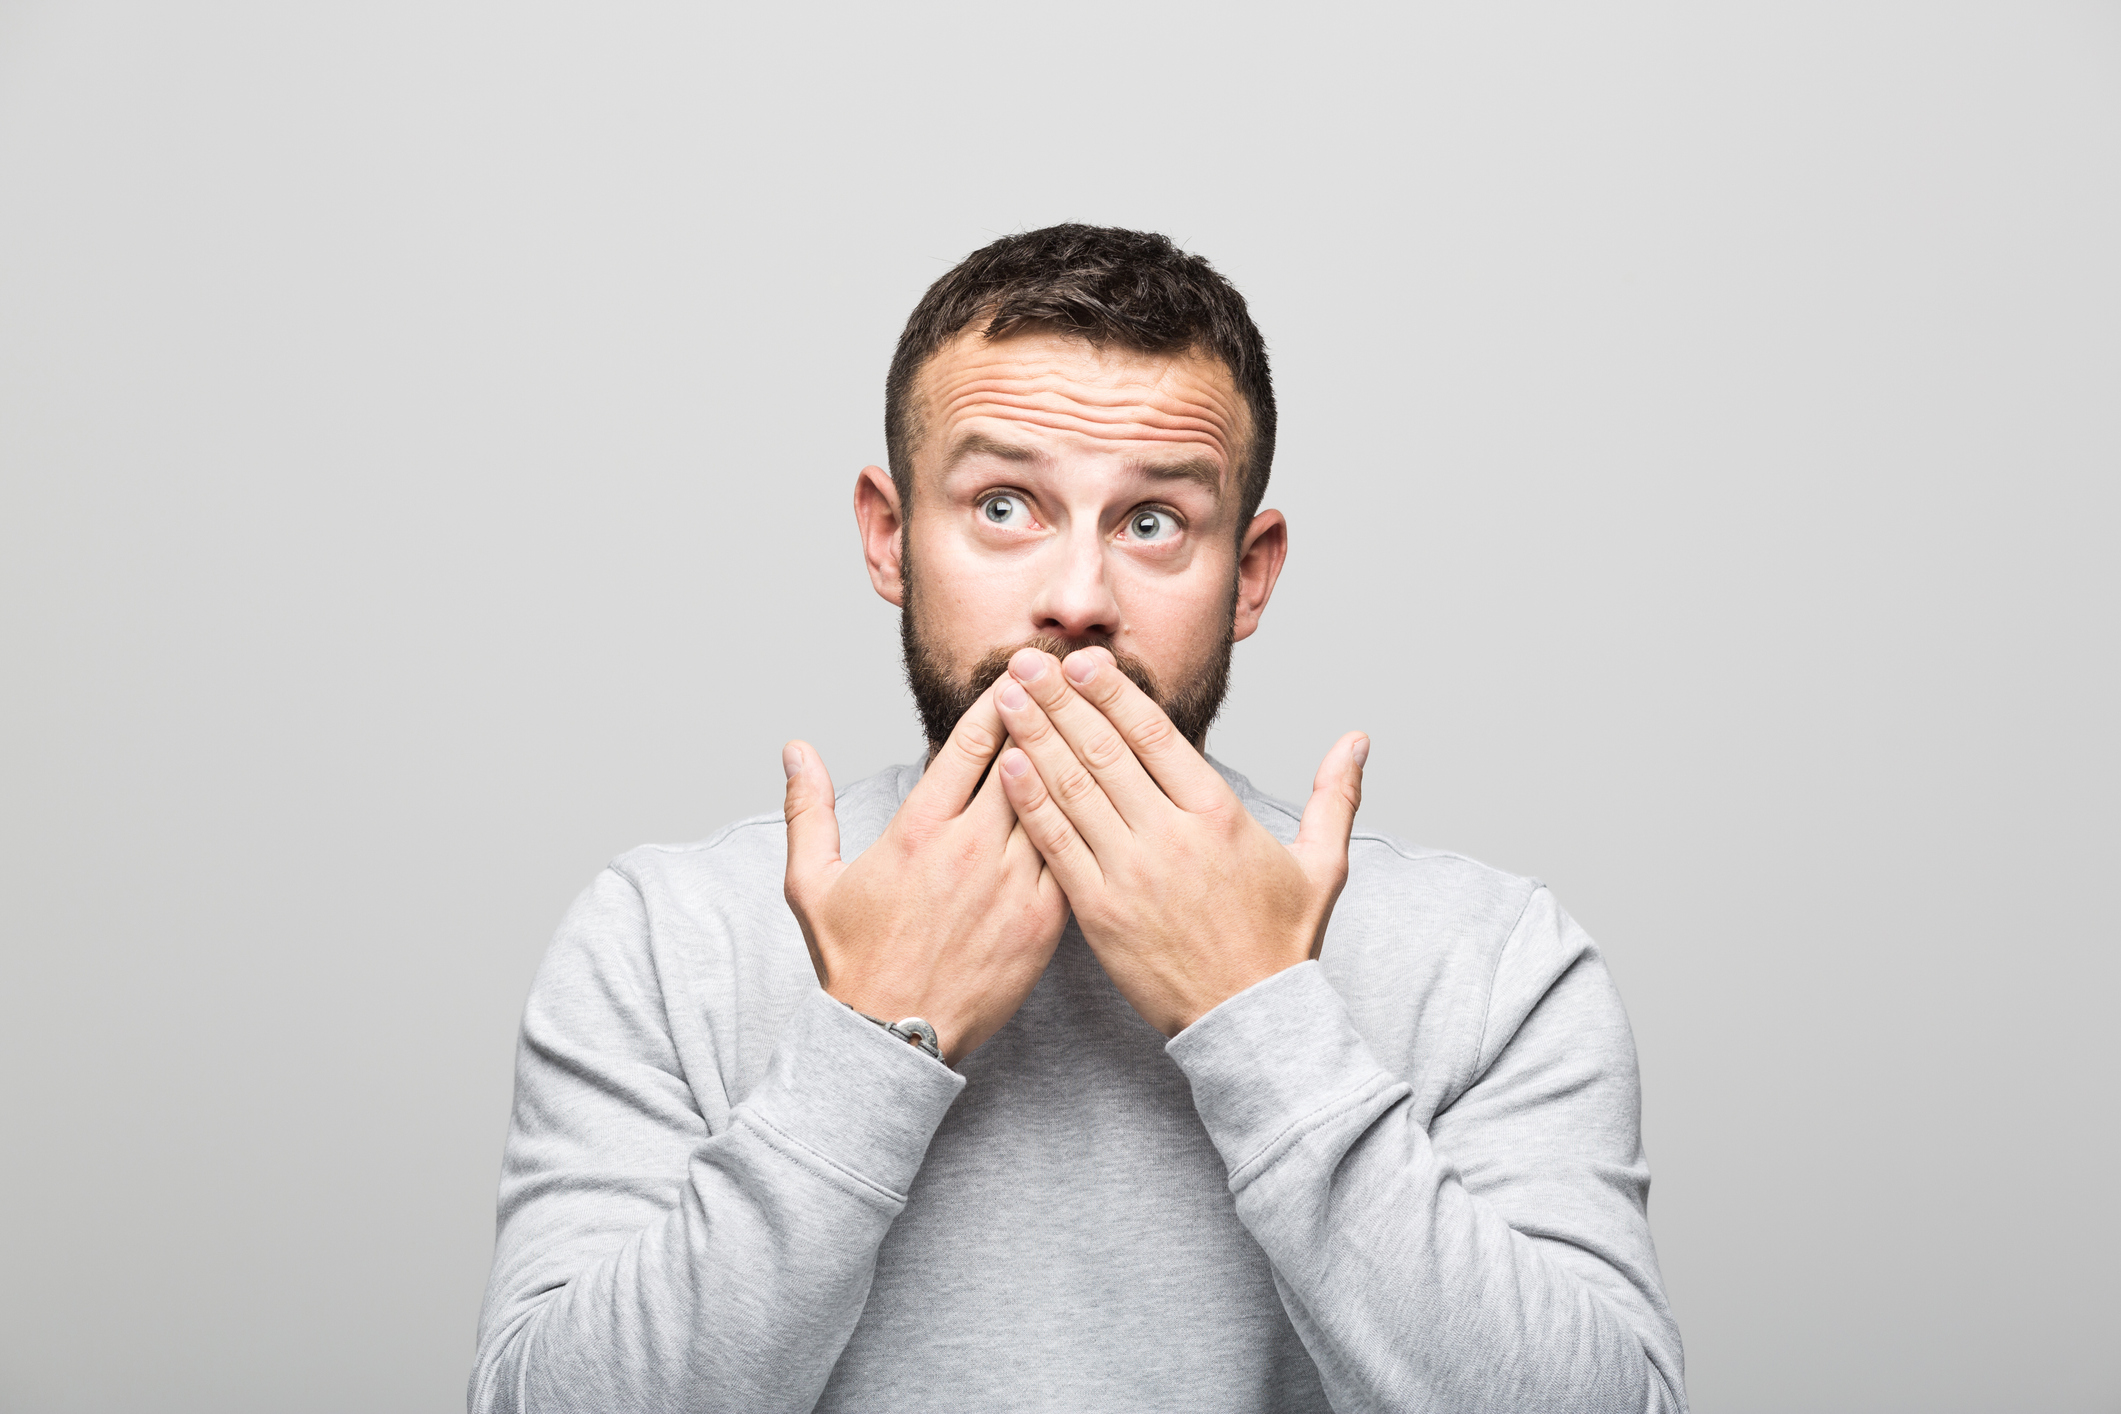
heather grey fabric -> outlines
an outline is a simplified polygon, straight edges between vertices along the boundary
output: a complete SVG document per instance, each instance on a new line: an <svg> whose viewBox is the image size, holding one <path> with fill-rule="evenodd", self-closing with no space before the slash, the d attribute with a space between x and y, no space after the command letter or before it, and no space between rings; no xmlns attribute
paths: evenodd
<svg viewBox="0 0 2121 1414"><path fill-rule="evenodd" d="M527 1006L500 1194L498 1243L469 1398L474 1414L648 1411L1114 1410L1287 1411L1683 1411L1680 1339L1663 1297L1647 1223L1633 1039L1594 944L1536 882L1360 831L1322 956L1235 996L1167 1044L1118 995L1072 924L1021 1013L953 1073L822 993L782 891L784 827L773 815L740 822L697 844L633 850L599 876L563 921ZM902 766L849 787L838 806L846 855L874 840L919 773ZM1260 821L1288 841L1298 816L1223 770Z"/></svg>

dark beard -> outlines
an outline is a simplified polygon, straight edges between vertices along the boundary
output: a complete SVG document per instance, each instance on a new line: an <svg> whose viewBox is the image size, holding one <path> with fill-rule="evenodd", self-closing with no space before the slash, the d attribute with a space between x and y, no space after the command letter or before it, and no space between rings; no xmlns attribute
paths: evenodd
<svg viewBox="0 0 2121 1414"><path fill-rule="evenodd" d="M1163 709L1181 735L1199 751L1227 693L1234 642L1235 580L1222 619L1221 641L1211 660L1202 671L1167 695L1145 663L1135 656L1095 641L1072 644L1045 634L984 654L962 678L925 643L916 627L915 580L910 557L902 555L903 601L901 635L906 676L932 753L945 742L961 718L1006 670L1012 656L1028 645L1062 658L1083 647L1102 646L1112 653L1120 670Z"/></svg>

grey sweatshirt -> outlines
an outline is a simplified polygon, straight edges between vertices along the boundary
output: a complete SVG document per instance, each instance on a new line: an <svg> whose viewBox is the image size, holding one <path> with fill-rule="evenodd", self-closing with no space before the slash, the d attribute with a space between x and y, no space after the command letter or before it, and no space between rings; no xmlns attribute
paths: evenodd
<svg viewBox="0 0 2121 1414"><path fill-rule="evenodd" d="M636 849L605 869L564 919L527 1003L500 1191L498 1241L468 1400L474 1414L943 1410L1456 1411L1683 1411L1681 1341L1662 1293L1649 1230L1633 1038L1594 944L1538 883L1360 830L1321 956L1232 997L1167 1043L1119 995L1072 923L1020 1013L953 1072L823 993L782 892L786 830L776 815L739 822L697 844ZM850 786L837 802L846 857L877 838L920 772L903 766ZM1299 814L1218 767L1270 832L1293 840Z"/></svg>

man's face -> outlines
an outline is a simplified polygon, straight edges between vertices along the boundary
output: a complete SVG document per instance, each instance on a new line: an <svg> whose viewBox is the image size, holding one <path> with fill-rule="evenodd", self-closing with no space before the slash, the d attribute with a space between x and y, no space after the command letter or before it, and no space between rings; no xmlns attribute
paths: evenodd
<svg viewBox="0 0 2121 1414"><path fill-rule="evenodd" d="M1196 354L1154 355L1098 347L1056 333L1034 332L990 342L967 330L927 363L915 390L913 505L899 508L888 476L870 467L857 487L857 505L876 588L902 608L908 671L930 740L938 744L1019 647L1032 642L1057 654L1101 644L1169 711L1180 731L1198 744L1222 699L1232 643L1254 629L1286 546L1279 513L1260 514L1241 538L1239 470L1249 432L1247 409L1224 364Z"/></svg>

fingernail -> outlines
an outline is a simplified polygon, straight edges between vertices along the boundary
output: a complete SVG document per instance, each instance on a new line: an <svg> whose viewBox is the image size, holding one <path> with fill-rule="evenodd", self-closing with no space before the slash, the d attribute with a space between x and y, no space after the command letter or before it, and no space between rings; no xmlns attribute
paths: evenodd
<svg viewBox="0 0 2121 1414"><path fill-rule="evenodd" d="M1028 683L1037 681L1045 671L1046 656L1034 649L1027 648L1018 652L1010 661L1010 673L1020 681Z"/></svg>
<svg viewBox="0 0 2121 1414"><path fill-rule="evenodd" d="M1029 767L1028 756L1018 748L1010 748L1001 755L999 766L1003 774L1011 778L1020 777Z"/></svg>
<svg viewBox="0 0 2121 1414"><path fill-rule="evenodd" d="M790 745L784 748L783 757L784 772L788 778L792 778L800 772L803 766L803 755L799 747Z"/></svg>
<svg viewBox="0 0 2121 1414"><path fill-rule="evenodd" d="M1370 740L1366 735L1358 738L1352 749L1352 754L1355 764L1359 767L1365 765L1370 748Z"/></svg>
<svg viewBox="0 0 2121 1414"><path fill-rule="evenodd" d="M1067 676L1076 684L1085 684L1097 673L1098 662L1086 650L1072 654L1062 662L1063 669Z"/></svg>
<svg viewBox="0 0 2121 1414"><path fill-rule="evenodd" d="M1029 700L1022 688L1012 681L1005 683L998 695L999 705L1011 710L1019 710L1026 706Z"/></svg>

